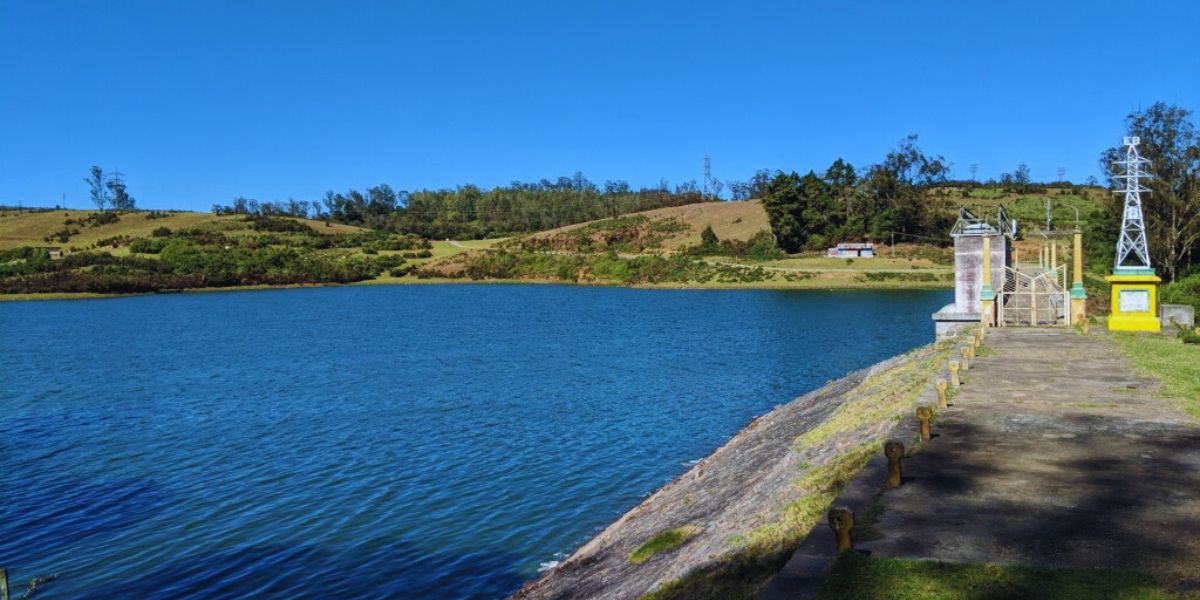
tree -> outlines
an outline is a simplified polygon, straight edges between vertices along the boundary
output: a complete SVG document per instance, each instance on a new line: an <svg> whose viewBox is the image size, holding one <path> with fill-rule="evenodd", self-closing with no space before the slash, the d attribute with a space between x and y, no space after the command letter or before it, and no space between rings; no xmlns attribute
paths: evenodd
<svg viewBox="0 0 1200 600"><path fill-rule="evenodd" d="M126 185L119 171L115 171L106 183L107 189L112 192L110 203L114 210L133 210L136 206L135 199L127 193Z"/></svg>
<svg viewBox="0 0 1200 600"><path fill-rule="evenodd" d="M1150 189L1150 193L1142 195L1147 237L1151 258L1159 262L1169 280L1173 281L1188 267L1200 260L1200 138L1191 119L1192 111L1159 102L1142 111L1136 111L1125 117L1127 135L1140 137L1139 154L1150 162L1147 169L1152 178L1141 183ZM1123 147L1113 147L1103 151L1101 163L1111 185L1121 169L1113 163L1125 156ZM1109 207L1110 220L1118 222L1123 205L1123 195L1116 193Z"/></svg>
<svg viewBox="0 0 1200 600"><path fill-rule="evenodd" d="M944 183L949 172L949 166L943 157L926 155L916 146L917 136L913 134L903 139L895 150L890 151L882 163L870 167L863 179L863 191L872 204L870 208L873 216L870 227L873 234L881 236L892 230L915 235L933 233L943 234L948 230L951 211L942 206L936 206L934 201L926 193L927 188Z"/></svg>
<svg viewBox="0 0 1200 600"><path fill-rule="evenodd" d="M762 198L771 182L781 171L772 171L768 169L758 169L751 179L747 196L748 199L758 198Z"/></svg>
<svg viewBox="0 0 1200 600"><path fill-rule="evenodd" d="M1012 176L1014 186L1016 193L1025 193L1029 191L1029 187L1031 180L1031 175L1028 165L1022 163L1018 165Z"/></svg>
<svg viewBox="0 0 1200 600"><path fill-rule="evenodd" d="M761 198L772 230L776 238L777 245L786 252L793 253L800 251L807 240L808 234L804 217L807 201L801 182L800 176L795 172L785 174L780 172L765 185Z"/></svg>
<svg viewBox="0 0 1200 600"><path fill-rule="evenodd" d="M729 182L731 201L744 201L749 199L751 186L748 182L736 180Z"/></svg>
<svg viewBox="0 0 1200 600"><path fill-rule="evenodd" d="M842 231L837 234L838 239L862 235L865 231L866 216L862 215L856 215L854 211L856 198L858 191L856 186L858 179L855 168L850 164L839 157L825 172L824 178L835 204L834 208L842 213Z"/></svg>
<svg viewBox="0 0 1200 600"><path fill-rule="evenodd" d="M98 210L104 211L108 203L108 195L105 187L104 174L102 169L98 166L92 166L90 170L90 176L83 179L89 185L89 193L91 201L97 206Z"/></svg>
<svg viewBox="0 0 1200 600"><path fill-rule="evenodd" d="M709 248L717 246L720 241L710 225L707 225L701 234L701 242L702 246Z"/></svg>

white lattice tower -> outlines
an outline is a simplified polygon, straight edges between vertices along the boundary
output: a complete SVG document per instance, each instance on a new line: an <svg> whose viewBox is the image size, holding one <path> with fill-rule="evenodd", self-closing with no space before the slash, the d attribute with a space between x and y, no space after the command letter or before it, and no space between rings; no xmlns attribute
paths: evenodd
<svg viewBox="0 0 1200 600"><path fill-rule="evenodd" d="M1124 189L1116 191L1125 195L1121 230L1116 253L1115 271L1151 270L1141 198L1141 193L1151 191L1140 185L1140 179L1150 177L1144 168L1149 162L1139 156L1137 149L1140 139L1135 136L1126 136L1123 141L1127 148L1125 160L1114 163L1123 167L1124 173L1115 177L1125 181Z"/></svg>

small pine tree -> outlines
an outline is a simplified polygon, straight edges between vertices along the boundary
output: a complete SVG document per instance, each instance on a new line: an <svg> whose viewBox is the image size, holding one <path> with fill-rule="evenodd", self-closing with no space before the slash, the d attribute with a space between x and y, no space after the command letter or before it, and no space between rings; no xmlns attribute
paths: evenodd
<svg viewBox="0 0 1200 600"><path fill-rule="evenodd" d="M710 225L703 230L701 237L702 246L709 247L716 246L720 241Z"/></svg>

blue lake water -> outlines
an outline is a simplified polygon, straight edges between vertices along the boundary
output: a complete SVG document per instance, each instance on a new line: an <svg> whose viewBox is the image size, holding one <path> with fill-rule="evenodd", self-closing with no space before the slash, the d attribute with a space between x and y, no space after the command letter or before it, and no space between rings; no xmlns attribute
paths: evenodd
<svg viewBox="0 0 1200 600"><path fill-rule="evenodd" d="M579 544L725 441L753 418L829 380L934 339L930 314L951 300L951 292L677 291L514 285L348 287L152 296L102 300L0 304L0 560L15 584L51 572L61 576L37 595L40 600L59 598L386 597L441 598L504 596Z"/></svg>

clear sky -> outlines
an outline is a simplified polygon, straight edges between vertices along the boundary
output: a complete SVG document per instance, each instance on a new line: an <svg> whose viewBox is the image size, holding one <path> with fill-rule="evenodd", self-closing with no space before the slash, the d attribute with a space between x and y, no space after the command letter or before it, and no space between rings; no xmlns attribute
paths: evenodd
<svg viewBox="0 0 1200 600"><path fill-rule="evenodd" d="M981 180L1027 162L1035 180L1052 180L1061 165L1076 182L1096 173L1099 151L1120 141L1123 116L1159 100L1200 110L1200 2L841 2L453 1L69 1L0 0L0 203L54 205L65 192L69 207L86 205L85 174L91 164L120 169L143 207L204 209L239 195L263 200L314 199L327 189L343 190L384 183L407 190L471 183L488 186L582 172L595 182L623 178L635 186L702 178L702 155L711 153L714 177L745 180L757 168L822 169L839 156L859 166L879 161L906 133L918 133L922 149L950 159L955 177L968 177L968 164L977 163Z"/></svg>

